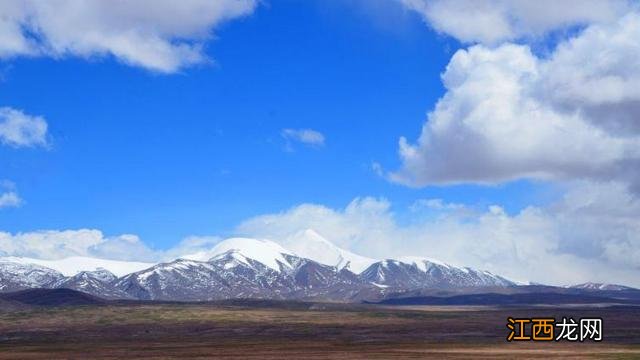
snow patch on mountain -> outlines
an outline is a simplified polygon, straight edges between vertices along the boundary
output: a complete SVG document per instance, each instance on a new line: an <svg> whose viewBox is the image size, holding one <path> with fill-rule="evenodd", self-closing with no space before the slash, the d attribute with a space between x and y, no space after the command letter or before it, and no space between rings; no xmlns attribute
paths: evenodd
<svg viewBox="0 0 640 360"><path fill-rule="evenodd" d="M104 283L107 283L112 282L117 279L117 276L111 272L103 268L98 268L97 270L93 271L84 271L77 274L76 276L83 276L88 278L92 278Z"/></svg>
<svg viewBox="0 0 640 360"><path fill-rule="evenodd" d="M287 240L285 246L301 257L310 259L325 265L334 266L339 269L345 268L357 274L361 273L378 260L358 255L337 246L312 229L308 229L298 233Z"/></svg>
<svg viewBox="0 0 640 360"><path fill-rule="evenodd" d="M616 291L627 290L635 289L634 288L626 286L615 284L604 283L586 282L588 283L577 284L564 287L568 288L590 290Z"/></svg>
<svg viewBox="0 0 640 360"><path fill-rule="evenodd" d="M451 268L454 267L438 260L433 259L424 257L410 256L404 256L396 259L403 263L417 266L420 270L426 272L428 268L434 264L447 268Z"/></svg>
<svg viewBox="0 0 640 360"><path fill-rule="evenodd" d="M149 278L155 275L158 276L163 277L167 274L174 272L181 274L192 270L193 269L205 268L210 271L213 267L206 263L198 261L186 259L179 259L169 263L162 263L130 275L131 276L137 276L140 281L145 281Z"/></svg>

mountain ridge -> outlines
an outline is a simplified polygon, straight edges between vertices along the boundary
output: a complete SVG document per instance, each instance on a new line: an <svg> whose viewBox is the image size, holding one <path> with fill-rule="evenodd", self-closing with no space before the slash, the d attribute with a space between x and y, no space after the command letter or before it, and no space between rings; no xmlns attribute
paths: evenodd
<svg viewBox="0 0 640 360"><path fill-rule="evenodd" d="M71 275L67 268L66 274L35 264L25 264L25 258L15 258L20 262L11 262L4 258L0 259L0 292L39 288L67 288L110 299L166 300L171 301L206 301L245 298L252 299L314 300L352 302L381 300L393 294L403 294L435 289L478 288L504 288L518 286L516 282L490 272L464 267L456 267L437 260L419 257L401 257L397 259L374 260L354 254L338 247L311 230L301 233L312 242L330 250L330 255L309 251L310 257L305 257L270 240L246 238L232 238L222 241L209 250L141 268L143 263L134 263L135 271L125 274L116 274L95 264L79 264L73 269L89 268L93 270L81 270ZM117 264L122 272L122 262L99 259L98 264ZM354 258L358 263L355 271L350 265ZM363 271L357 271L365 263L370 263ZM615 288L610 286L604 289L611 290ZM319 247L311 246L312 250Z"/></svg>

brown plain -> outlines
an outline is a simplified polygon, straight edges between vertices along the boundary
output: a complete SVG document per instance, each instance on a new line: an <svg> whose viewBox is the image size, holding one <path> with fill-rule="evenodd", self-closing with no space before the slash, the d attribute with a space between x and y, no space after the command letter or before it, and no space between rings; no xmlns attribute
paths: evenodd
<svg viewBox="0 0 640 360"><path fill-rule="evenodd" d="M361 305L282 303L265 305L230 304L130 304L27 309L0 312L0 359L113 358L155 358L310 359L383 359L402 358L475 359L548 358L580 359L585 358L640 359L640 307L566 308L534 307L527 308L461 307L446 306L398 308ZM600 343L540 342L509 343L505 341L508 331L505 325L507 317L602 317L604 321L604 341Z"/></svg>

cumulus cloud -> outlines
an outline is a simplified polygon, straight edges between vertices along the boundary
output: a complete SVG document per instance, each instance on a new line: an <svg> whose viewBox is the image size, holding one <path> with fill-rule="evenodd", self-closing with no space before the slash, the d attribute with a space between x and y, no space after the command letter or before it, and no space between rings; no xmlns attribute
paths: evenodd
<svg viewBox="0 0 640 360"><path fill-rule="evenodd" d="M284 129L281 131L281 135L287 142L288 149L291 147L291 142L297 142L308 145L313 146L323 146L325 142L325 136L320 132L315 130L309 129Z"/></svg>
<svg viewBox="0 0 640 360"><path fill-rule="evenodd" d="M335 210L318 204L302 204L282 213L262 215L245 221L238 226L237 232L242 235L278 240L287 238L305 229L313 229L327 237L338 246L353 250L362 249L360 242L366 239L367 246L378 244L382 245L386 244L387 235L395 228L394 220L389 217L390 204L387 200L370 198L354 199L347 207L341 210Z"/></svg>
<svg viewBox="0 0 640 360"><path fill-rule="evenodd" d="M183 67L206 61L202 49L205 42L213 36L212 30L224 21L250 14L257 5L257 0L185 0L181 1L163 0L123 1L91 0L85 1L63 0L48 1L26 0L9 0L0 3L0 57L7 58L19 56L50 56L54 57L77 56L86 58L109 55L125 63L161 72L174 72Z"/></svg>
<svg viewBox="0 0 640 360"><path fill-rule="evenodd" d="M411 186L459 183L493 183L522 178L616 180L638 187L638 173L634 170L640 162L640 133L637 120L640 116L640 93L636 85L640 77L640 13L631 13L611 24L593 25L575 37L560 44L548 58L542 58L535 55L527 45L506 44L496 47L476 45L455 53L442 76L446 92L430 113L416 144L411 144L404 138L400 139L401 168L387 175L394 181Z"/></svg>
<svg viewBox="0 0 640 360"><path fill-rule="evenodd" d="M419 201L411 207L408 222L405 215L394 213L388 200L369 198L356 199L343 209L335 209L313 204L302 204L281 213L258 216L242 223L237 229L240 234L272 239L285 243L292 240L302 230L311 228L338 245L363 255L378 258L387 258L408 255L425 256L442 260L455 264L489 270L517 280L527 280L557 285L590 281L620 282L639 286L640 264L637 250L640 245L640 225L636 220L640 215L640 201L627 192L624 187L614 183L604 184L582 183L576 185L562 199L547 208L530 207L510 216L498 205L482 209L430 199Z"/></svg>
<svg viewBox="0 0 640 360"><path fill-rule="evenodd" d="M124 234L113 236L106 236L102 231L94 229L79 229L75 230L46 230L14 233L0 232L0 256L16 256L52 260L75 256L82 256L118 260L151 262L170 261L183 256L209 250L221 239L211 236L187 237L170 249L161 250L152 248L134 234Z"/></svg>
<svg viewBox="0 0 640 360"><path fill-rule="evenodd" d="M23 201L20 197L17 191L14 183L3 179L0 183L0 209L4 208L13 207L18 207L22 205Z"/></svg>
<svg viewBox="0 0 640 360"><path fill-rule="evenodd" d="M87 247L81 255L100 258L134 261L160 261L165 259L162 252L151 248L140 239L137 235L129 234L124 234L110 237L106 237L99 231L100 239L97 243L87 243ZM94 232L97 230L91 230Z"/></svg>
<svg viewBox="0 0 640 360"><path fill-rule="evenodd" d="M633 8L632 2L625 0L567 0L563 1L545 0L532 2L525 0L398 0L408 9L418 12L430 26L437 31L454 37L463 42L470 43L479 42L487 44L496 44L503 41L542 36L552 31L566 28L614 21Z"/></svg>
<svg viewBox="0 0 640 360"><path fill-rule="evenodd" d="M1 208L12 207L17 207L21 205L22 201L22 200L16 192L12 191L8 191L1 194L0 195L0 210Z"/></svg>
<svg viewBox="0 0 640 360"><path fill-rule="evenodd" d="M22 147L47 146L47 123L43 117L29 115L19 110L7 107L0 107L0 143L14 147Z"/></svg>
<svg viewBox="0 0 640 360"><path fill-rule="evenodd" d="M130 235L124 235L113 237L105 237L101 231L89 229L59 231L55 230L40 231L12 234L5 232L0 232L0 253L9 256L21 256L45 259L57 259L72 256L102 256L106 258L131 260L125 256L136 256L138 260L147 260L150 250L143 245L137 237ZM143 251L139 252L141 245ZM136 248L135 252L129 251Z"/></svg>
<svg viewBox="0 0 640 360"><path fill-rule="evenodd" d="M567 114L578 113L593 125L618 136L636 135L640 134L640 87L636 85L640 80L640 40L637 36L640 32L640 13L636 12L623 17L614 24L607 26L590 26L579 36L561 43L548 61L541 63L544 78L538 85L538 98Z"/></svg>

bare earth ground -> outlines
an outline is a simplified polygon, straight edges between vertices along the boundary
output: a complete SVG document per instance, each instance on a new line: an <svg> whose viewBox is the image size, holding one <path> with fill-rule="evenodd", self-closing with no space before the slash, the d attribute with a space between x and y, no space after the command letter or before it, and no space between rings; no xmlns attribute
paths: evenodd
<svg viewBox="0 0 640 360"><path fill-rule="evenodd" d="M306 359L335 358L340 359L437 358L453 359L574 358L640 359L640 307L495 308L487 307L455 307L451 306L398 308L371 306L316 305L299 303L274 306L240 306L201 304L158 304L44 308L5 312L0 312L0 359L111 358L169 358ZM507 317L602 317L604 322L604 341L600 343L541 342L509 343L504 340L508 332L505 326Z"/></svg>

